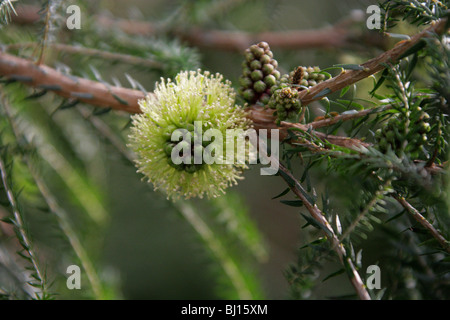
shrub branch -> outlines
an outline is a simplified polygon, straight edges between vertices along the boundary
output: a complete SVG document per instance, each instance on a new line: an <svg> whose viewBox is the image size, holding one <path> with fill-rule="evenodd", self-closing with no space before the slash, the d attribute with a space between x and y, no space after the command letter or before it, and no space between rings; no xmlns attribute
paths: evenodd
<svg viewBox="0 0 450 320"><path fill-rule="evenodd" d="M151 37L162 33L169 32L193 46L219 50L240 52L255 42L266 41L273 47L287 49L299 49L318 48L333 49L363 44L384 47L385 42L383 37L375 32L354 33L351 29L352 25L361 22L361 19L350 17L336 23L336 24L318 29L308 30L271 31L255 33L238 31L210 30L199 26L191 28L171 27L160 25L146 21L140 21L112 18L105 15L96 15L94 19L98 27L110 30L118 29L127 34L135 36ZM41 18L37 13L41 8L30 5L24 5L17 8L18 16L13 18L14 22L21 24L34 24ZM213 11L220 10L218 5Z"/></svg>
<svg viewBox="0 0 450 320"><path fill-rule="evenodd" d="M408 213L412 215L412 217L424 227L439 243L446 252L450 253L450 242L445 239L438 230L436 230L432 224L415 208L403 197L396 195L392 195L403 207Z"/></svg>

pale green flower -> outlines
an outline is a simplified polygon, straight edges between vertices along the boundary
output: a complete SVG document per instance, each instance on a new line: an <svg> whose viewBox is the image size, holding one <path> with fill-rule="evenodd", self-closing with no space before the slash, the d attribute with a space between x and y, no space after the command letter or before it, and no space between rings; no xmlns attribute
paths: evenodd
<svg viewBox="0 0 450 320"><path fill-rule="evenodd" d="M250 125L243 110L235 105L235 93L229 81L223 81L221 74L211 75L207 72L184 71L178 74L174 81L161 79L157 84L153 95L147 96L145 100L140 100L139 103L142 113L132 116L133 125L130 136L130 146L137 155L136 165L139 171L154 185L155 189L161 189L171 198L175 199L181 197L187 198L208 196L215 197L223 193L226 188L238 181L246 164L220 164L216 163L208 164L185 164L175 165L170 156L176 142L171 142L171 134L177 129L186 129L192 132L194 125L201 125L203 132L209 129L216 129L222 133L225 138L227 129L241 129L246 130ZM208 146L203 144L200 150Z"/></svg>

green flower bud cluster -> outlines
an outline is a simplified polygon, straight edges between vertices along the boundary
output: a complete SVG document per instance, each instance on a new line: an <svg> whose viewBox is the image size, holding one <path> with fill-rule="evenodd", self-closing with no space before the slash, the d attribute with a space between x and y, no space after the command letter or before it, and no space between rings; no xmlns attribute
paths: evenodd
<svg viewBox="0 0 450 320"><path fill-rule="evenodd" d="M269 107L276 110L274 114L277 116L277 124L279 125L281 121L296 119L299 114L301 110L301 104L298 98L299 94L297 88L291 87L285 83L281 83L273 92L268 104Z"/></svg>
<svg viewBox="0 0 450 320"><path fill-rule="evenodd" d="M246 102L250 104L254 104L259 101L265 105L269 102L270 96L270 89L276 84L280 77L280 73L277 69L278 65L277 61L273 58L273 54L269 46L266 42L260 42L260 43L253 45L245 51L245 60L242 65L243 67L243 73L239 80L241 85L239 92Z"/></svg>
<svg viewBox="0 0 450 320"><path fill-rule="evenodd" d="M277 125L282 121L291 121L298 122L298 117L302 110L301 103L298 98L298 92L310 87L314 86L321 82L323 82L326 78L325 74L320 73L320 68L316 66L314 67L308 67L300 66L288 74L283 75L278 82L277 85L272 87L270 92L271 96L268 105L271 108L277 111L273 114L277 116Z"/></svg>
<svg viewBox="0 0 450 320"><path fill-rule="evenodd" d="M183 124L179 127L170 124L164 131L164 137L167 139L163 147L164 151L168 158L167 159L169 165L179 171L184 171L188 173L193 173L200 170L203 166L203 158L201 164L194 164L194 155L200 155L203 157L204 148L208 146L211 142L209 141L202 141L202 137L194 131L194 124L188 123L190 124ZM177 147L179 159L183 162L179 164L175 164L171 158L174 147ZM173 132L179 129L181 133L179 141L173 141L171 140ZM190 148L190 155L180 156L183 154L182 150L186 150ZM188 160L184 158L188 156Z"/></svg>
<svg viewBox="0 0 450 320"><path fill-rule="evenodd" d="M390 148L397 154L403 151L409 153L414 158L418 158L420 153L420 148L427 142L427 134L431 129L429 122L428 124L429 115L419 107L416 107L412 112L408 111L398 116L392 117L383 128L378 129L375 136L378 143L378 149L385 154ZM409 117L409 124L407 129L406 124Z"/></svg>
<svg viewBox="0 0 450 320"><path fill-rule="evenodd" d="M304 87L311 87L316 85L326 80L326 75L321 73L320 67L316 66L313 67L309 66L310 67L299 66L294 70L290 72L289 77L289 83L296 85L301 85L298 90L304 90L303 86Z"/></svg>

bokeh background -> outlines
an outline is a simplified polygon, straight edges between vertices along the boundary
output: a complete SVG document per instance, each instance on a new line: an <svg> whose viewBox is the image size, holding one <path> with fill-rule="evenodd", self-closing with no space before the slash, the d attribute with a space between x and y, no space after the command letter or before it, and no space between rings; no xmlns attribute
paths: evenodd
<svg viewBox="0 0 450 320"><path fill-rule="evenodd" d="M132 166L119 155L111 144L98 136L74 110L50 112L56 98L47 96L38 101L36 112L30 111L28 117L40 129L35 132L35 136L50 136L66 155L71 153L65 143L69 140L76 158L82 159L77 165L83 167L107 215L106 222L98 226L87 220L65 186L63 179L50 168L41 170L51 182L52 190L70 211L83 238L83 242L90 251L103 279L111 288L111 297L127 299L217 299L223 297L217 275L221 270L191 227L176 211L163 194L153 191ZM313 230L300 228L305 222L299 213L301 209L281 205L278 199L271 199L287 187L280 177L260 176L258 166L254 166L245 173L245 179L227 192L239 195L262 235L268 254L266 261L252 264L252 271L260 279L265 299L291 299L289 284L284 275L286 268L297 260L298 248L315 234ZM227 30L240 30L250 32L318 29L333 25L352 16L366 17L366 8L377 1L348 0L344 1L300 1L290 0L268 1L250 1L242 1L232 9L210 21L199 13L199 19L206 19L205 27ZM73 264L73 257L61 253L68 250L68 245L62 240L48 214L40 212L31 199L27 212L30 227L43 257L43 262L48 266L58 292L57 299L89 298L84 290L72 291L65 288L65 266ZM91 23L89 17L99 14L115 18L155 22L165 21L177 13L181 6L198 5L207 1L105 0L84 2L83 23ZM377 48L332 48L272 49L282 71L287 72L299 65L326 67L341 63L356 63L364 61L381 51ZM87 58L65 55L54 57L50 51L46 58L49 65L61 60L76 73L86 72L85 65L89 64L100 70L104 79L116 77L125 84L124 72L128 73L151 92L161 73L143 71L138 68ZM202 69L222 73L237 89L243 55L239 52L200 48L190 48L196 51ZM322 283L310 293L310 298L326 298L354 293L347 278L343 275ZM117 131L126 143L127 130L118 129L127 123L127 115L111 113L100 116L105 122L116 126ZM366 264L378 263L376 253L383 244L382 239L375 232L370 246L364 247ZM74 29L69 37L85 37L85 45L104 49L108 44ZM319 166L311 177L311 182L319 190L325 188L322 177L326 174ZM324 263L322 277L338 269L335 263ZM364 20L352 27L366 32ZM32 39L38 30L30 25L27 30ZM295 173L300 174L303 163L295 163ZM47 127L50 117L59 128ZM336 210L345 210L345 203L337 204ZM320 115L320 106L316 105L313 114ZM13 26L0 32L15 32ZM34 4L34 1L19 1L25 4ZM351 181L343 186L351 189ZM49 111L42 116L42 110ZM181 43L189 48L189 43ZM58 40L64 44L64 38Z"/></svg>

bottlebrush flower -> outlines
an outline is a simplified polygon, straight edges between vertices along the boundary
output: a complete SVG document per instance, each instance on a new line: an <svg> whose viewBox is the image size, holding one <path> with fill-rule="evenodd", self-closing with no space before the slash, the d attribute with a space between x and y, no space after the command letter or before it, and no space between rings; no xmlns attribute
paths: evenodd
<svg viewBox="0 0 450 320"><path fill-rule="evenodd" d="M240 107L235 105L235 93L229 81L224 81L220 74L212 75L208 72L185 71L178 74L174 81L161 79L157 84L153 94L138 102L143 113L132 116L132 125L129 145L137 155L136 164L139 172L143 174L154 187L163 191L172 199L209 196L215 197L223 193L226 188L238 181L246 164L222 164L216 163L208 164L204 161L200 164L187 164L183 163L175 164L171 157L177 142L172 142L172 133L178 129L185 129L184 133L189 133L194 141L194 128L200 124L202 132L212 129L217 129L225 138L227 129L240 129L245 130L250 127L250 122L245 118L245 113ZM212 142L204 142L196 147L202 151ZM223 146L224 157L226 142Z"/></svg>

